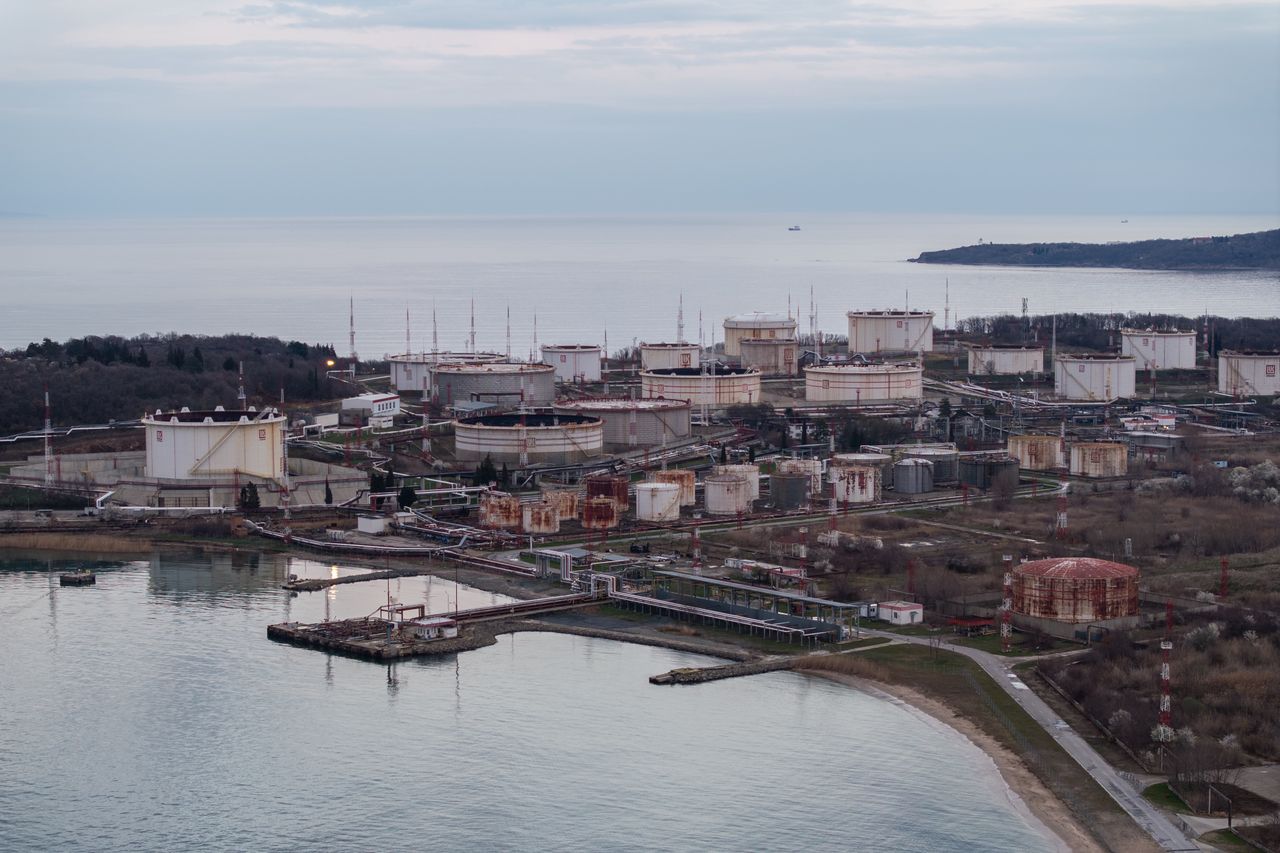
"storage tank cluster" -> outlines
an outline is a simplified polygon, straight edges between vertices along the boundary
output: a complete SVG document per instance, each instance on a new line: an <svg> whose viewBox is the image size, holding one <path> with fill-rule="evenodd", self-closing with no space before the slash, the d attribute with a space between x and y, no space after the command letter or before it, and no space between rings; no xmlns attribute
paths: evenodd
<svg viewBox="0 0 1280 853"><path fill-rule="evenodd" d="M799 349L797 341L793 338L779 339L756 339L744 338L739 342L740 352L739 364L744 367L758 368L764 376L796 376L798 372L798 355Z"/></svg>
<svg viewBox="0 0 1280 853"><path fill-rule="evenodd" d="M1221 350L1218 356L1218 392L1235 396L1274 396L1280 394L1280 351L1244 350Z"/></svg>
<svg viewBox="0 0 1280 853"><path fill-rule="evenodd" d="M959 452L953 448L929 446L923 446L916 448L906 447L901 454L903 459L923 459L929 461L932 465L932 481L934 485L953 484L959 481Z"/></svg>
<svg viewBox="0 0 1280 853"><path fill-rule="evenodd" d="M757 340L796 339L798 330L797 321L786 313L750 312L725 318L724 323L724 354L728 357L738 357L742 355L741 342L747 340Z"/></svg>
<svg viewBox="0 0 1280 853"><path fill-rule="evenodd" d="M680 400L607 398L591 398L576 400L561 400L554 405L554 411L559 414L598 417L604 424L604 442L609 449L620 449L657 447L688 438L691 434L691 403Z"/></svg>
<svg viewBox="0 0 1280 853"><path fill-rule="evenodd" d="M481 461L488 455L496 462L569 464L601 455L604 451L604 424L599 418L572 414L528 414L484 415L459 419L454 423L456 456L459 461Z"/></svg>
<svg viewBox="0 0 1280 853"><path fill-rule="evenodd" d="M984 490L990 489L1001 483L1014 487L1018 485L1020 468L1018 460L1004 454L972 454L961 456L959 462L959 476L961 484Z"/></svg>
<svg viewBox="0 0 1280 853"><path fill-rule="evenodd" d="M602 377L602 353L599 345L587 344L562 344L560 345L543 345L541 349L543 362L553 367L556 380L567 383L582 384L600 382Z"/></svg>
<svg viewBox="0 0 1280 853"><path fill-rule="evenodd" d="M933 348L933 311L919 311L873 310L873 311L848 311L848 352L855 353L908 352L931 352Z"/></svg>
<svg viewBox="0 0 1280 853"><path fill-rule="evenodd" d="M501 361L482 363L440 363L432 369L433 390L437 398L447 406L457 402L480 401L512 406L549 406L555 399L555 368L546 364Z"/></svg>
<svg viewBox="0 0 1280 853"><path fill-rule="evenodd" d="M1133 397L1135 393L1135 357L1130 355L1061 354L1054 360L1055 395L1063 399L1081 401L1107 401Z"/></svg>
<svg viewBox="0 0 1280 853"><path fill-rule="evenodd" d="M808 402L866 404L921 400L923 396L923 367L914 363L870 363L815 366L805 368L805 397Z"/></svg>
<svg viewBox="0 0 1280 853"><path fill-rule="evenodd" d="M759 370L752 368L709 365L705 373L699 368L669 368L640 371L641 389L643 398L658 398L689 401L693 405L718 407L759 402L761 397L761 375Z"/></svg>
<svg viewBox="0 0 1280 853"><path fill-rule="evenodd" d="M977 376L992 375L1014 375L1029 374L1038 375L1044 372L1044 348L1037 346L1011 345L971 345L968 349L968 374Z"/></svg>
<svg viewBox="0 0 1280 853"><path fill-rule="evenodd" d="M1196 365L1196 335L1195 331L1121 329L1121 355L1134 356L1137 370L1151 370L1195 369Z"/></svg>

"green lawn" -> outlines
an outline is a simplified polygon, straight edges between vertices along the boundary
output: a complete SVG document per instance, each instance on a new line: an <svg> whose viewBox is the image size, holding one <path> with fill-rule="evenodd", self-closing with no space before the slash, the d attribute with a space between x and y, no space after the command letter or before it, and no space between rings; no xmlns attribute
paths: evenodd
<svg viewBox="0 0 1280 853"><path fill-rule="evenodd" d="M953 641L957 644L979 649L994 654L1015 657L1044 654L1062 648L1065 644L1057 642L1047 643L1039 649L1024 645L1026 639L1024 635L1015 634L1012 638L1012 644L1009 652L1002 651L1001 637L996 633L988 635L968 637L957 636Z"/></svg>
<svg viewBox="0 0 1280 853"><path fill-rule="evenodd" d="M1146 788L1142 793L1145 798L1151 802L1166 810L1182 814L1188 814L1192 813L1184 801L1171 789L1167 783L1157 783Z"/></svg>
<svg viewBox="0 0 1280 853"><path fill-rule="evenodd" d="M1236 834L1235 830L1227 829L1221 829L1206 833L1197 839L1229 853L1255 853L1262 850Z"/></svg>

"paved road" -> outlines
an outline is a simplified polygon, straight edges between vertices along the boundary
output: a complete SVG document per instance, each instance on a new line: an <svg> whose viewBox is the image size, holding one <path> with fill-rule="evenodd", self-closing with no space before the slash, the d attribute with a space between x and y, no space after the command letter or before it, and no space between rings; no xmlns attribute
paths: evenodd
<svg viewBox="0 0 1280 853"><path fill-rule="evenodd" d="M1121 808L1166 851L1198 851L1202 849L1155 806L1149 802L1112 766L1011 671L1011 666L1022 661L1000 657L980 650L954 644L946 644L946 648L966 656L978 663L1032 718L1036 720L1065 751L1108 792ZM882 631L863 629L865 633L925 645L929 644L929 638L904 635Z"/></svg>

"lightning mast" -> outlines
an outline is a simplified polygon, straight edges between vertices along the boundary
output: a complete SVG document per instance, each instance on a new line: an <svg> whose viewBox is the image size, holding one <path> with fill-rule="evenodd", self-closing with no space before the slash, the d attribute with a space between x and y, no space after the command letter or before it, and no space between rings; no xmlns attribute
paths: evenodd
<svg viewBox="0 0 1280 853"><path fill-rule="evenodd" d="M677 343L684 343L684 326L683 303L683 294L681 293L679 297L677 320Z"/></svg>
<svg viewBox="0 0 1280 853"><path fill-rule="evenodd" d="M1165 743L1172 741L1174 735L1171 712L1171 672L1170 657L1173 646L1171 636L1173 609L1172 600L1166 602L1166 626L1164 638L1160 641L1161 657L1159 710L1158 723L1152 739Z"/></svg>
<svg viewBox="0 0 1280 853"><path fill-rule="evenodd" d="M350 358L353 364L358 360L355 341L356 336L354 318L354 299L352 295L349 300L349 352Z"/></svg>
<svg viewBox="0 0 1280 853"><path fill-rule="evenodd" d="M44 460L44 466L45 470L44 477L46 485L53 485L53 472L51 442L51 413L50 398L47 383L44 387L44 396L45 410L43 444Z"/></svg>
<svg viewBox="0 0 1280 853"><path fill-rule="evenodd" d="M410 318L410 313L408 307L405 308L405 322L406 346L405 351L406 355L412 352L411 347Z"/></svg>
<svg viewBox="0 0 1280 853"><path fill-rule="evenodd" d="M470 324L469 347L469 351L473 353L476 351L476 346L474 301L474 297L472 297L470 301Z"/></svg>
<svg viewBox="0 0 1280 853"><path fill-rule="evenodd" d="M240 411L247 411L247 395L245 390L243 361L239 361L239 380L237 400L238 400Z"/></svg>
<svg viewBox="0 0 1280 853"><path fill-rule="evenodd" d="M439 352L437 316L435 303L433 299L432 312L432 353Z"/></svg>
<svg viewBox="0 0 1280 853"><path fill-rule="evenodd" d="M509 304L506 309L506 357L507 361L511 361L511 335L510 312Z"/></svg>

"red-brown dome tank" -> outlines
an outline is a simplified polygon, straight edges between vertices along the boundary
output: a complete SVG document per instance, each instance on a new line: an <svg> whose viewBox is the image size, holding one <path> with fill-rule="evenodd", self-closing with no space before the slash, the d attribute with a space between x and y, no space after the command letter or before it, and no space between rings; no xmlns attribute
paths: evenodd
<svg viewBox="0 0 1280 853"><path fill-rule="evenodd" d="M1139 610L1138 587L1139 572L1135 567L1096 558L1060 557L1024 563L1013 568L1013 609L1016 614L1073 623L1093 622L1137 615Z"/></svg>

